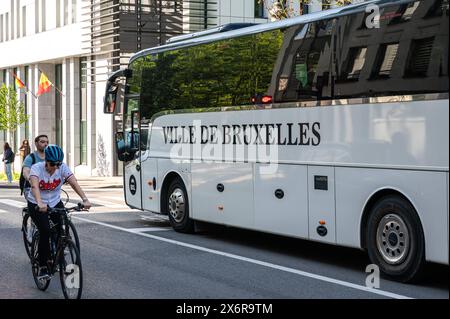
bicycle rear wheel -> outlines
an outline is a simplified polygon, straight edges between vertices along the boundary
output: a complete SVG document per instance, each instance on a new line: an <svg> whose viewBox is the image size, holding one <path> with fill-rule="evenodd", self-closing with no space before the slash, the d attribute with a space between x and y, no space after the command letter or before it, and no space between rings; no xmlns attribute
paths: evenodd
<svg viewBox="0 0 450 319"><path fill-rule="evenodd" d="M83 283L82 268L80 255L75 243L71 240L67 240L64 245L60 258L59 262L60 270L60 281L63 292L65 299L79 299L81 298Z"/></svg>
<svg viewBox="0 0 450 319"><path fill-rule="evenodd" d="M32 239L37 229L31 217L28 213L25 213L23 217L22 228L23 239L26 252L29 258L31 259L31 253Z"/></svg>
<svg viewBox="0 0 450 319"><path fill-rule="evenodd" d="M33 237L31 247L31 256L32 272L35 283L38 289L44 291L47 289L50 283L51 277L45 278L39 278L39 257L38 252L39 234L40 233L36 232Z"/></svg>

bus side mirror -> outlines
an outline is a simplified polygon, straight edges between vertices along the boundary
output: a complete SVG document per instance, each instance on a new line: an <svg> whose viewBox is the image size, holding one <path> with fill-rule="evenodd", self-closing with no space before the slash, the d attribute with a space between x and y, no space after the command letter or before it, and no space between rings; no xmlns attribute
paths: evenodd
<svg viewBox="0 0 450 319"><path fill-rule="evenodd" d="M117 132L115 135L115 142L119 161L130 161L134 158L136 151L134 148L127 144L125 140L125 136L124 132Z"/></svg>
<svg viewBox="0 0 450 319"><path fill-rule="evenodd" d="M104 113L109 114L115 113L114 112L118 101L118 89L119 85L108 81L106 88L104 99Z"/></svg>
<svg viewBox="0 0 450 319"><path fill-rule="evenodd" d="M131 131L133 132L127 132L128 135L129 133L129 143L131 150L131 151L135 152L139 151L139 141L140 135L139 137L139 132L135 131Z"/></svg>

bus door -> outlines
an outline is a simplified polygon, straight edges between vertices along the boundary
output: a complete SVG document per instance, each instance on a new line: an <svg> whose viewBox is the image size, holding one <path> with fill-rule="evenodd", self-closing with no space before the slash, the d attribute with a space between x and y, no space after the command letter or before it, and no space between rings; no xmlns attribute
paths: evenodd
<svg viewBox="0 0 450 319"><path fill-rule="evenodd" d="M127 97L125 102L124 123L124 141L125 147L130 150L127 152L129 157L124 160L124 178L125 200L128 205L134 208L142 209L141 182L142 178L141 177L142 173L141 168L140 131L139 101L138 97Z"/></svg>

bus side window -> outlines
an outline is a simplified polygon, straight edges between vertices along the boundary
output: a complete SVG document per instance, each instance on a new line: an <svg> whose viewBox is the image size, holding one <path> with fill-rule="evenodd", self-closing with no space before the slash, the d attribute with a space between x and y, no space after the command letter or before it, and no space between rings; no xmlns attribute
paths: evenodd
<svg viewBox="0 0 450 319"><path fill-rule="evenodd" d="M309 100L318 100L331 97L331 90L329 87L329 77L331 66L331 60L332 45L331 37L334 20L330 20L319 23L313 23L305 25L292 27L290 31L285 34L284 42L289 42L290 45L283 45L287 52L284 53L284 62L281 66L280 84L275 88L277 89L276 96L277 102L283 102Z"/></svg>

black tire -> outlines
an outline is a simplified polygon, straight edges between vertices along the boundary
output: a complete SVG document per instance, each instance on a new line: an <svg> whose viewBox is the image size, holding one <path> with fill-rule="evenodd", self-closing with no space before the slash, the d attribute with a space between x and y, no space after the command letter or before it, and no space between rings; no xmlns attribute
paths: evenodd
<svg viewBox="0 0 450 319"><path fill-rule="evenodd" d="M38 252L39 234L40 233L36 232L33 237L31 247L31 258L32 272L35 283L38 289L44 291L47 289L50 283L51 277L49 277L46 279L38 279L39 271Z"/></svg>
<svg viewBox="0 0 450 319"><path fill-rule="evenodd" d="M381 273L386 277L390 279L402 282L411 282L419 279L425 263L425 244L424 235L420 220L413 206L406 200L399 196L393 195L384 197L375 204L370 213L367 224L366 240L368 253L371 262L379 266Z"/></svg>
<svg viewBox="0 0 450 319"><path fill-rule="evenodd" d="M24 213L22 225L22 232L25 249L28 256L31 260L31 253L32 239L34 235L37 231L37 229L32 220L30 215L28 213ZM30 227L31 228L31 232L29 235Z"/></svg>
<svg viewBox="0 0 450 319"><path fill-rule="evenodd" d="M63 252L59 259L59 267L61 288L62 288L65 299L80 299L82 294L83 282L82 266L81 261L80 254L77 248L75 243L71 240L66 240L64 247Z"/></svg>
<svg viewBox="0 0 450 319"><path fill-rule="evenodd" d="M68 222L69 228L69 235L71 240L73 240L77 248L79 253L81 254L80 245L78 234L75 227L73 223L69 220Z"/></svg>
<svg viewBox="0 0 450 319"><path fill-rule="evenodd" d="M22 228L22 232L25 249L27 254L30 259L31 257L31 247L32 243L29 239L31 236L31 239L36 231L37 233L37 228L32 221L31 216L27 213L25 213L23 219ZM70 239L74 240L75 243L80 253L80 244L78 235L75 227L71 221L69 221L69 233ZM33 227L31 235L28 234L29 228Z"/></svg>
<svg viewBox="0 0 450 319"><path fill-rule="evenodd" d="M194 222L189 216L189 202L187 193L183 181L179 178L175 178L170 184L168 188L167 193L165 197L165 210L168 214L170 223L174 230L178 232L187 233L194 233Z"/></svg>

